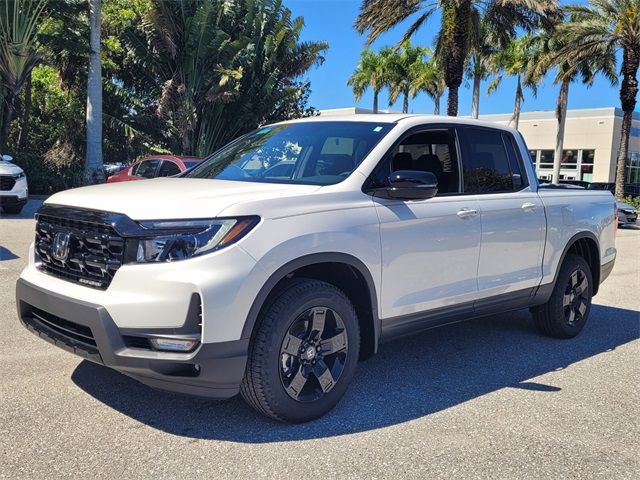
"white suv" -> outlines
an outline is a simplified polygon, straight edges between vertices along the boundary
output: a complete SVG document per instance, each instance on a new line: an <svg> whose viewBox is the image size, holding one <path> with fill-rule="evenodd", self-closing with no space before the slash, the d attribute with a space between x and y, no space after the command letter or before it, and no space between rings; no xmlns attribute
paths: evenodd
<svg viewBox="0 0 640 480"><path fill-rule="evenodd" d="M182 177L111 184L69 190L50 197L37 214L36 235L27 266L17 284L18 311L23 324L33 332L63 348L158 388L220 399L240 393L257 410L281 421L302 422L321 416L339 401L355 373L358 360L374 354L381 342L441 324L531 306L538 327L546 334L563 338L576 336L585 325L593 296L614 265L615 202L610 192L539 188L522 136L512 129L455 118L396 115L363 115L346 117L320 117L266 126L229 143Z"/></svg>
<svg viewBox="0 0 640 480"><path fill-rule="evenodd" d="M0 207L5 213L14 214L19 214L28 200L28 191L27 180L24 171L18 166L11 163L13 159L10 155L0 155Z"/></svg>

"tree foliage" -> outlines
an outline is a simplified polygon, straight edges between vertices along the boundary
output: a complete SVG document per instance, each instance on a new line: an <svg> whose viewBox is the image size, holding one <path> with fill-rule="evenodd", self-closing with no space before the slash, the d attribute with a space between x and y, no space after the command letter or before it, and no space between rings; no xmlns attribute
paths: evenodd
<svg viewBox="0 0 640 480"><path fill-rule="evenodd" d="M105 162L126 162L154 152L204 155L235 137L263 123L316 114L308 103L310 84L304 77L310 68L322 63L328 45L324 41L302 42L303 18L294 18L280 0L103 0L102 11L103 146ZM84 158L86 150L84 118L89 55L88 2L84 0L0 0L0 9L16 3L46 5L35 25L35 36L30 40L34 50L32 97L28 132L20 121L28 106L24 88L12 97L14 114L7 128L9 150L19 162L21 155L40 158L43 164L62 153L75 161ZM4 110L15 82L8 82L3 75L0 84L0 101ZM17 140L26 134L28 138L21 149ZM0 70L10 64L0 59Z"/></svg>
<svg viewBox="0 0 640 480"><path fill-rule="evenodd" d="M496 40L499 47L505 47L511 39L515 38L518 29L533 30L546 22L556 12L557 0L443 0L436 2L421 0L363 0L355 26L359 32L368 34L367 42L371 43L382 34L402 22L410 20L411 22L401 41L411 38L421 27L425 26L436 11L441 12L441 23L437 31L436 54L440 59L446 84L449 91L447 111L448 115L457 115L458 105L458 90L463 81L465 64L472 46L472 41L480 24L481 17L491 29L498 33Z"/></svg>

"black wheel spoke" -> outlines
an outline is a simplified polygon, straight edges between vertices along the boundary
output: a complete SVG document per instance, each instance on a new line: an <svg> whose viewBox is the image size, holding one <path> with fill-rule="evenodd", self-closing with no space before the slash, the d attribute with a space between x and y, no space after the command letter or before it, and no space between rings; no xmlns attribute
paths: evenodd
<svg viewBox="0 0 640 480"><path fill-rule="evenodd" d="M577 308L578 312L579 313L581 318L585 316L584 315L587 309L587 305L585 301L582 298Z"/></svg>
<svg viewBox="0 0 640 480"><path fill-rule="evenodd" d="M570 281L570 285L572 289L575 289L578 283L578 269L571 274Z"/></svg>
<svg viewBox="0 0 640 480"><path fill-rule="evenodd" d="M570 305L569 309L567 321L569 324L573 324L575 320L576 316L575 314L574 307Z"/></svg>
<svg viewBox="0 0 640 480"><path fill-rule="evenodd" d="M333 386L335 382L330 370L323 360L319 360L314 366L313 371L322 389L325 393L329 391Z"/></svg>
<svg viewBox="0 0 640 480"><path fill-rule="evenodd" d="M575 294L578 295L582 295L586 290L588 285L586 276L585 275L580 283L580 284L575 287Z"/></svg>
<svg viewBox="0 0 640 480"><path fill-rule="evenodd" d="M296 356L300 353L300 349L302 344L302 339L299 338L290 333L287 333L283 345L283 352L291 355Z"/></svg>
<svg viewBox="0 0 640 480"><path fill-rule="evenodd" d="M308 377L305 377L302 371L302 368L300 368L291 381L289 385L286 389L293 398L297 399L300 395L302 391L308 380Z"/></svg>
<svg viewBox="0 0 640 480"><path fill-rule="evenodd" d="M347 332L343 331L330 338L320 341L321 353L326 356L327 355L331 355L346 349L347 343L347 338L346 333Z"/></svg>
<svg viewBox="0 0 640 480"><path fill-rule="evenodd" d="M317 307L319 308L314 309L312 319L310 332L311 336L318 336L324 331L326 319L326 309L321 307Z"/></svg>

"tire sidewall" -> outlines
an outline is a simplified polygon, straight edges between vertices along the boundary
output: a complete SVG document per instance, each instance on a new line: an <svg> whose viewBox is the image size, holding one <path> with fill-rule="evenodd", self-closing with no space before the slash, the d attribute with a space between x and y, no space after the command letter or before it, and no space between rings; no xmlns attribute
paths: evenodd
<svg viewBox="0 0 640 480"><path fill-rule="evenodd" d="M567 257L562 267L555 287L552 301L553 303L553 313L555 326L565 338L570 338L576 336L583 329L587 322L590 314L593 292L593 277L588 264L583 258L575 255L572 255ZM564 314L564 309L563 300L568 281L573 273L578 270L582 270L586 276L588 284L587 289L587 307L582 319L573 326L567 324Z"/></svg>
<svg viewBox="0 0 640 480"><path fill-rule="evenodd" d="M332 285L317 282L319 287L296 296L291 302L289 293L299 290L295 285L286 291L271 304L265 315L276 315L273 328L268 331L261 330L259 334L266 336L265 343L268 347L266 354L259 360L264 363L262 370L262 382L268 394L269 402L276 412L287 412L287 420L294 422L307 421L321 416L335 406L346 391L357 367L359 351L359 325L353 307L345 295ZM346 329L348 350L344 368L334 387L318 400L311 402L299 402L290 397L282 383L280 375L281 364L280 349L285 336L291 326L300 315L311 308L320 306L330 308L340 315Z"/></svg>

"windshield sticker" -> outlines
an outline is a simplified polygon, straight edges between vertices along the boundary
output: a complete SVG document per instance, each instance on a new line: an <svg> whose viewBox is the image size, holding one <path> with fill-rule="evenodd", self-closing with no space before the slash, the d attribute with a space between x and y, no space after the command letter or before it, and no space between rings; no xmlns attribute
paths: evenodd
<svg viewBox="0 0 640 480"><path fill-rule="evenodd" d="M378 126L374 128L373 131L376 132L380 132L383 128L382 126Z"/></svg>

